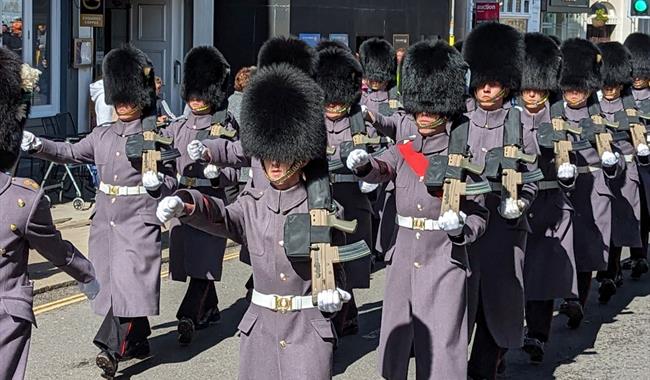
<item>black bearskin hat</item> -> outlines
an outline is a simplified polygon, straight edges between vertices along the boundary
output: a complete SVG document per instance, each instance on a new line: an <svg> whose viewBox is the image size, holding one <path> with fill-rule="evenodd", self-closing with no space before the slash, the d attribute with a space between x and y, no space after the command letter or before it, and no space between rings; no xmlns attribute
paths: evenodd
<svg viewBox="0 0 650 380"><path fill-rule="evenodd" d="M191 98L197 98L205 102L211 106L213 111L220 109L227 96L228 79L230 75L230 66L219 50L212 46L198 46L191 49L185 57L183 82L181 90L182 99L186 102Z"/></svg>
<svg viewBox="0 0 650 380"><path fill-rule="evenodd" d="M360 64L350 52L337 48L329 48L319 52L319 60L317 68L316 79L324 92L326 104L333 103L340 103L350 105L358 102L361 96L362 69Z"/></svg>
<svg viewBox="0 0 650 380"><path fill-rule="evenodd" d="M308 162L314 159L326 157L327 135L323 114L323 93L318 85L302 71L286 63L260 68L252 79L243 96L240 129L242 147L246 155L264 160L275 160L286 163L299 162Z"/></svg>
<svg viewBox="0 0 650 380"><path fill-rule="evenodd" d="M317 52L319 52L328 48L339 48L345 50L352 52L351 51L350 47L338 40L329 40L323 39L318 42L318 43L315 48Z"/></svg>
<svg viewBox="0 0 650 380"><path fill-rule="evenodd" d="M315 77L318 55L316 51L305 42L294 37L286 37L280 36L274 37L266 41L259 50L257 66L260 68L284 62L292 65L302 70L310 76Z"/></svg>
<svg viewBox="0 0 650 380"><path fill-rule="evenodd" d="M632 56L632 74L633 78L650 79L650 36L643 33L633 33L628 36L624 42L624 46L628 48Z"/></svg>
<svg viewBox="0 0 650 380"><path fill-rule="evenodd" d="M26 102L23 96L21 73L22 61L20 57L11 51L5 48L0 48L0 171L5 171L11 169L18 159L20 152L20 146L22 138L23 128L29 112L29 101Z"/></svg>
<svg viewBox="0 0 650 380"><path fill-rule="evenodd" d="M462 53L462 49L463 49L464 42L463 40L459 40L453 44L453 46L458 52Z"/></svg>
<svg viewBox="0 0 650 380"><path fill-rule="evenodd" d="M121 103L126 104L132 104L141 108L144 116L154 115L156 109L155 78L153 65L145 53L131 45L125 45L121 47L111 50L105 57L103 61L103 78L105 90L105 99L107 104L114 106Z"/></svg>
<svg viewBox="0 0 650 380"><path fill-rule="evenodd" d="M474 89L483 84L495 81L511 91L516 91L520 88L524 51L524 43L522 34L508 25L496 23L484 23L475 28L467 37L463 45L463 52L465 59L470 66L471 74L470 87Z"/></svg>
<svg viewBox="0 0 650 380"><path fill-rule="evenodd" d="M406 111L413 114L423 112L448 116L454 116L466 111L465 95L465 77L468 67L462 56L455 48L450 46L444 41L433 42L429 41L421 41L409 47L404 60L403 69L403 75L401 82L402 103Z"/></svg>
<svg viewBox="0 0 650 380"><path fill-rule="evenodd" d="M561 52L558 45L549 37L540 33L528 33L524 35L525 47L525 53L524 64L522 68L522 80L521 89L549 91L554 91L558 89L560 71L562 63Z"/></svg>
<svg viewBox="0 0 650 380"><path fill-rule="evenodd" d="M620 43L611 41L598 44L598 48L601 50L603 61L601 69L601 73L603 85L609 85L613 86L618 85L628 85L632 84L632 56L628 49Z"/></svg>
<svg viewBox="0 0 650 380"><path fill-rule="evenodd" d="M579 38L572 38L563 42L561 49L563 60L560 82L560 89L565 90L576 89L581 90L598 91L602 86L602 82L600 70L602 62L602 56L598 47L588 40Z"/></svg>
<svg viewBox="0 0 650 380"><path fill-rule="evenodd" d="M554 35L548 35L549 38L559 47L561 46L562 42L560 38Z"/></svg>
<svg viewBox="0 0 650 380"><path fill-rule="evenodd" d="M395 80L397 63L395 50L389 42L383 39L376 38L372 38L363 42L359 49L360 62L363 69L364 78L375 81L384 82L391 82Z"/></svg>

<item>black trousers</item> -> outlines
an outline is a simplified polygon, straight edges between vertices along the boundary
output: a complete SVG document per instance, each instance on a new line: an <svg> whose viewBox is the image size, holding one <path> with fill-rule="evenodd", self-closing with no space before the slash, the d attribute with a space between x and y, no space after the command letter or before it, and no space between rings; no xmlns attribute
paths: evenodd
<svg viewBox="0 0 650 380"><path fill-rule="evenodd" d="M587 301L591 286L592 277L593 273L591 272L577 272L577 274L578 300L584 309ZM574 299L566 299L569 300L576 300Z"/></svg>
<svg viewBox="0 0 650 380"><path fill-rule="evenodd" d="M214 281L201 279L190 278L189 284L187 290L176 315L177 319L188 318L192 320L195 324L199 324L206 314L209 311L217 307L218 303L218 299L215 286Z"/></svg>
<svg viewBox="0 0 650 380"><path fill-rule="evenodd" d="M608 260L608 269L605 271L598 271L598 279L608 279L615 280L616 276L620 273L621 269L620 259L622 251L622 247L618 247L610 245Z"/></svg>
<svg viewBox="0 0 650 380"><path fill-rule="evenodd" d="M497 371L500 361L503 359L507 349L499 347L491 333L487 324L481 299L479 293L479 302L475 324L475 331L473 345L468 366L468 375L477 379L496 379L497 375Z"/></svg>
<svg viewBox="0 0 650 380"><path fill-rule="evenodd" d="M358 316L358 310L352 290L348 289L348 291L352 296L351 300L343 304L341 310L337 312L332 320L336 333L337 331L338 336L342 336L343 331L350 325L354 323Z"/></svg>
<svg viewBox="0 0 650 380"><path fill-rule="evenodd" d="M648 213L647 205L647 201L645 198L645 192L641 188L641 217L640 224L641 234L642 248L630 248L630 255L632 259L638 259L647 258L648 245L648 241L650 232L650 216Z"/></svg>
<svg viewBox="0 0 650 380"><path fill-rule="evenodd" d="M546 343L549 339L553 316L554 304L554 300L543 300L539 301L526 301L525 315L527 327L527 336L530 338L534 338Z"/></svg>
<svg viewBox="0 0 650 380"><path fill-rule="evenodd" d="M114 358L119 359L127 353L131 347L146 340L151 333L150 325L147 317L133 317L131 318L114 316L111 308L105 317L94 339L94 343L98 348L111 354Z"/></svg>

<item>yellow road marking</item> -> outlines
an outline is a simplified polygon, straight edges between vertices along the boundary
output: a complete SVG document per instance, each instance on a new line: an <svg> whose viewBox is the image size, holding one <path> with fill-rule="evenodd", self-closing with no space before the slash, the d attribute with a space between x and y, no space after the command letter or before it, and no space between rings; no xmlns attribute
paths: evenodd
<svg viewBox="0 0 650 380"><path fill-rule="evenodd" d="M78 293L68 297L58 300L47 303L33 308L34 315L38 315L70 305L84 301L88 298L82 293ZM235 253L224 256L224 261L228 261L239 257L239 252ZM161 278L167 277L169 274L169 270L161 270Z"/></svg>

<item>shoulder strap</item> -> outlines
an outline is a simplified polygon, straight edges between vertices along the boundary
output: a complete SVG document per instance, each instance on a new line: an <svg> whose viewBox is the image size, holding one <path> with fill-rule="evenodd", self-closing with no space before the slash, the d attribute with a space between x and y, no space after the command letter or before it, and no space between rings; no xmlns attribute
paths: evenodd
<svg viewBox="0 0 650 380"><path fill-rule="evenodd" d="M398 149L407 164L411 169L417 176L422 177L426 174L427 169L429 165L429 161L423 153L417 152L413 149L413 141L408 142L403 144L398 144Z"/></svg>
<svg viewBox="0 0 650 380"><path fill-rule="evenodd" d="M601 106L600 108L600 103L597 98L593 99L588 100L590 103L588 107L589 114L590 116L601 115L602 111Z"/></svg>
<svg viewBox="0 0 650 380"><path fill-rule="evenodd" d="M351 132L352 136L359 134L367 134L365 122L362 115L361 108L359 104L352 105L350 116L349 115L350 120L350 124Z"/></svg>
<svg viewBox="0 0 650 380"><path fill-rule="evenodd" d="M634 98L632 94L628 93L623 95L622 98L623 107L625 110L630 109L636 109L636 104Z"/></svg>
<svg viewBox="0 0 650 380"><path fill-rule="evenodd" d="M522 136L521 117L519 109L515 107L508 110L504 125L505 128L504 133L504 145L511 145L522 146Z"/></svg>
<svg viewBox="0 0 650 380"><path fill-rule="evenodd" d="M550 108L550 115L552 119L557 118L564 118L565 114L564 101L561 99L552 104Z"/></svg>
<svg viewBox="0 0 650 380"><path fill-rule="evenodd" d="M451 131L450 135L449 144L448 150L449 154L460 154L465 156L467 153L467 145L469 130L469 120L466 116L462 116L454 121Z"/></svg>
<svg viewBox="0 0 650 380"><path fill-rule="evenodd" d="M228 117L228 113L227 109L223 109L219 111L218 111L212 115L211 122L213 124L219 124L223 126L225 126Z"/></svg>

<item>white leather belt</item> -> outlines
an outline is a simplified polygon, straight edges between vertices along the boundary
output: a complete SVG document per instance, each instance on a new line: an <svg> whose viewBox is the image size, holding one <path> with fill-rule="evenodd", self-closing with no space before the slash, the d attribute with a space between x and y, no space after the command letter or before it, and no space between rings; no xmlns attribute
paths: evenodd
<svg viewBox="0 0 650 380"><path fill-rule="evenodd" d="M202 178L198 178L183 176L177 174L177 178L179 183L189 188L204 187L213 187L211 180Z"/></svg>
<svg viewBox="0 0 650 380"><path fill-rule="evenodd" d="M544 190L559 189L559 184L555 181L541 181L537 182L538 190L542 191Z"/></svg>
<svg viewBox="0 0 650 380"><path fill-rule="evenodd" d="M312 296L288 296L268 295L260 293L253 289L251 300L253 304L275 311L283 313L305 309L315 308L312 302Z"/></svg>
<svg viewBox="0 0 650 380"><path fill-rule="evenodd" d="M406 217L398 215L396 217L396 222L399 226L410 229L415 230L428 231L441 230L437 220L422 218L410 217Z"/></svg>
<svg viewBox="0 0 650 380"><path fill-rule="evenodd" d="M624 155L625 162L630 163L634 162L634 160L635 156L633 155Z"/></svg>
<svg viewBox="0 0 650 380"><path fill-rule="evenodd" d="M603 169L599 166L580 166L582 167L577 167L577 171L579 174L583 174L595 172Z"/></svg>
<svg viewBox="0 0 650 380"><path fill-rule="evenodd" d="M105 194L111 196L128 196L148 194L147 189L143 186L120 186L108 185L100 181L99 190Z"/></svg>

